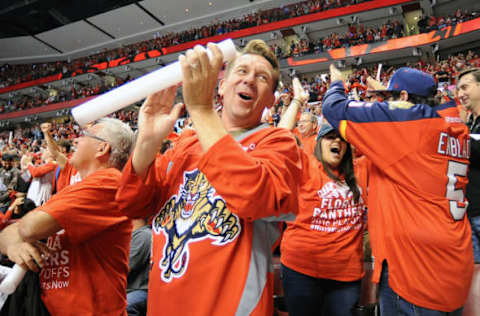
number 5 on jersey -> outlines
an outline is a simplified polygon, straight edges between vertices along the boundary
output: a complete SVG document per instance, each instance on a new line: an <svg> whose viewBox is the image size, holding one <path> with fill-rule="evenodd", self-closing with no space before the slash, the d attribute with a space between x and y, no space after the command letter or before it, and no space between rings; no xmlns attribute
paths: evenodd
<svg viewBox="0 0 480 316"><path fill-rule="evenodd" d="M456 187L459 176L460 177L466 178L467 174L468 166L467 164L454 161L449 161L448 166L447 174L448 180L446 192L446 197L449 201L450 207L450 211L454 220L460 220L464 217L468 203L465 199L465 187L461 188Z"/></svg>

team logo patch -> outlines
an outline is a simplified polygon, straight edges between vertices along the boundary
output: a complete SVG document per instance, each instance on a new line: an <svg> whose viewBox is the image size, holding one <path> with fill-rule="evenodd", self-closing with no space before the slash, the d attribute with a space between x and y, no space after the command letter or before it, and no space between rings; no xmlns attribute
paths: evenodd
<svg viewBox="0 0 480 316"><path fill-rule="evenodd" d="M318 196L322 199L328 198L329 199L336 199L340 198L344 199L351 198L353 195L350 191L348 186L344 183L337 183L333 181L329 181L319 190L317 192Z"/></svg>
<svg viewBox="0 0 480 316"><path fill-rule="evenodd" d="M239 235L241 228L238 217L227 209L225 201L219 196L215 196L215 190L210 184L204 174L197 169L190 172L184 172L184 182L180 186L178 194L171 197L158 213L153 222L153 229L156 234L161 232L165 235L166 240L160 265L162 281L171 282L173 278L180 278L187 271L190 253L188 244L206 239L211 239L214 245L221 246L231 242Z"/></svg>

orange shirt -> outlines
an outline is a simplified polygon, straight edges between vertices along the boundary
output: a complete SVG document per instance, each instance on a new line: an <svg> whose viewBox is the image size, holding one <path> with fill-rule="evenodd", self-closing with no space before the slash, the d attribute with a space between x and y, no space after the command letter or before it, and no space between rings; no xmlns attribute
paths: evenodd
<svg viewBox="0 0 480 316"><path fill-rule="evenodd" d="M304 152L310 155L313 155L315 149L316 143L317 132L315 131L312 132L313 134L304 137L298 130L298 128L295 128L292 132L298 137L302 144Z"/></svg>
<svg viewBox="0 0 480 316"><path fill-rule="evenodd" d="M281 246L281 262L286 266L303 274L317 278L330 279L341 281L352 281L359 280L363 275L363 239L365 204L366 199L367 169L365 163L359 163L355 165L355 174L361 194L359 201L355 202L352 194L345 182L338 183L328 177L321 163L315 156L303 154L304 162L302 182L300 190L299 207L298 213L294 222L287 222L287 228L283 236Z"/></svg>
<svg viewBox="0 0 480 316"><path fill-rule="evenodd" d="M259 127L235 138L229 135L223 137L204 153L196 135L182 135L174 147L156 159L144 182L133 171L130 159L123 172L122 183L117 193L117 199L125 214L131 217L145 217L153 213L153 263L149 281L148 315L194 315L198 316L269 315L273 314L273 276L270 270L270 258L273 246L277 243L280 236L279 226L272 221L297 210L297 181L301 174L300 152L290 132L284 129Z"/></svg>
<svg viewBox="0 0 480 316"><path fill-rule="evenodd" d="M465 215L466 208L465 191L470 150L467 127L461 120L455 103L451 102L433 107L421 104L412 105L404 102L385 102L365 103L346 99L342 83L338 81L332 84L324 99L322 112L332 125L339 129L343 137L361 151L371 162L369 176L368 225L373 255L375 259L374 280L378 283L383 260L387 260L389 269L389 285L397 294L413 304L430 309L450 312L463 306L469 292L473 271L473 252L470 223Z"/></svg>
<svg viewBox="0 0 480 316"><path fill-rule="evenodd" d="M80 181L80 176L77 172L77 171L69 161L67 161L67 162L62 170L60 170L58 177L56 181L56 192L59 192L64 188L70 185Z"/></svg>
<svg viewBox="0 0 480 316"><path fill-rule="evenodd" d="M112 168L96 171L81 182L67 187L37 209L48 213L58 222L63 229L53 236L48 237L47 244L55 252L48 258L46 266L40 271L40 282L42 290L42 299L52 316L84 315L89 316L107 315L112 316L126 315L126 283L128 271L128 261L131 230L131 222L128 218L121 215L114 198L121 174L118 170Z"/></svg>

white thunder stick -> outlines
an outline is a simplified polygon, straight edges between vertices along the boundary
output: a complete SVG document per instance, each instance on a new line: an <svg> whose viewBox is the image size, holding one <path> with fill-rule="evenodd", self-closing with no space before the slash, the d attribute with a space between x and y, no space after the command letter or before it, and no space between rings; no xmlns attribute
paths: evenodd
<svg viewBox="0 0 480 316"><path fill-rule="evenodd" d="M11 270L7 275L2 281L0 284L0 292L6 294L12 294L16 289L21 281L24 277L27 271L23 268L17 264L15 264Z"/></svg>
<svg viewBox="0 0 480 316"><path fill-rule="evenodd" d="M181 82L182 76L181 66L178 61L154 71L136 79L80 105L72 109L72 114L75 120L82 126L87 124L141 100L151 94L177 84ZM232 61L236 54L236 49L234 43L230 38L217 44L223 54L224 62ZM210 58L212 53L207 48L207 52Z"/></svg>
<svg viewBox="0 0 480 316"><path fill-rule="evenodd" d="M382 68L382 63L380 63L378 67L376 78L377 81L380 81L381 72Z"/></svg>

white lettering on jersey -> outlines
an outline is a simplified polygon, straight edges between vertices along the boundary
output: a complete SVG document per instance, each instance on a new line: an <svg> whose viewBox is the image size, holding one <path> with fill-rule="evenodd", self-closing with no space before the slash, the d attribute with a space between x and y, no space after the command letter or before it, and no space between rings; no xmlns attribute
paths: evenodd
<svg viewBox="0 0 480 316"><path fill-rule="evenodd" d="M470 155L470 140L466 138L462 141L455 137L451 136L444 132L441 132L439 136L438 146L437 149L437 153L439 154L456 158L460 158L469 159Z"/></svg>

